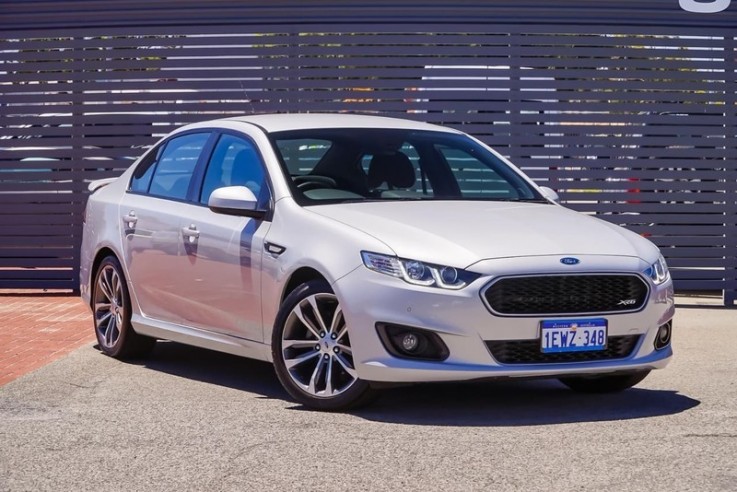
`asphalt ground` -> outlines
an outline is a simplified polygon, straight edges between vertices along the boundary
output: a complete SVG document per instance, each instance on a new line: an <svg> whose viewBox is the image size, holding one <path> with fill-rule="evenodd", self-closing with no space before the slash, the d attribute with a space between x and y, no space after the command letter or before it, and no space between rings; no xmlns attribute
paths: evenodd
<svg viewBox="0 0 737 492"><path fill-rule="evenodd" d="M342 415L311 411L287 399L270 365L160 341L150 361L125 364L102 355L90 343L65 357L0 387L0 490L251 491L325 490L430 491L505 490L588 491L736 491L737 483L737 312L693 298L680 299L675 324L675 359L666 369L654 372L636 388L617 395L578 395L549 380L415 386L390 390L371 407Z"/></svg>

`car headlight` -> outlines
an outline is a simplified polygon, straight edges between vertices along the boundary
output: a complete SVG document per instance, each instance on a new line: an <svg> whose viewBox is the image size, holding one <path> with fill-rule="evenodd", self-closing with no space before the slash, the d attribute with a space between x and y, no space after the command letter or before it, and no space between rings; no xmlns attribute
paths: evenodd
<svg viewBox="0 0 737 492"><path fill-rule="evenodd" d="M479 274L472 273L455 267L431 264L415 260L398 258L398 257L363 251L361 255L365 266L371 270L388 275L401 278L409 284L455 290L461 289L477 278Z"/></svg>
<svg viewBox="0 0 737 492"><path fill-rule="evenodd" d="M661 254L657 261L648 268L645 272L652 280L656 285L660 285L670 278L669 271L664 257Z"/></svg>

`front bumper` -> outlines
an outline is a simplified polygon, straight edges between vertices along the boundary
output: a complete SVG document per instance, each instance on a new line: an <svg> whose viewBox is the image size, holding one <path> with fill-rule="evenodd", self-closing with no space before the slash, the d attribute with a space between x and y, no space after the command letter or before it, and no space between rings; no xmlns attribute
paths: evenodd
<svg viewBox="0 0 737 492"><path fill-rule="evenodd" d="M541 320L557 317L502 317L492 314L481 299L482 290L494 277L514 274L555 273L563 272L551 259L493 260L477 266L474 271L490 272L460 291L410 285L401 280L360 267L336 282L333 287L341 303L350 332L354 361L359 377L364 380L382 382L411 382L456 381L495 378L524 378L603 374L664 368L672 356L671 345L655 351L654 342L658 328L672 319L674 312L673 288L670 280L658 287L650 283L650 295L642 310L632 313L604 315L564 316L570 318L603 317L607 319L609 336L639 335L639 339L631 354L625 358L582 362L516 364L502 364L494 359L485 342L503 340L539 340ZM389 323L431 330L439 336L448 348L450 355L442 363L394 357L383 346L375 327L378 322ZM635 258L612 260L607 272L626 273L643 270L648 266Z"/></svg>

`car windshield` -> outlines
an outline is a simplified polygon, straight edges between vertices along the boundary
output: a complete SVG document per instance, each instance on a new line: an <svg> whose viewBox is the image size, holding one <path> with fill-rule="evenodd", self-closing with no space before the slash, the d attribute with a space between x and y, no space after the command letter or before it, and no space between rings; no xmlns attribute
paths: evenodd
<svg viewBox="0 0 737 492"><path fill-rule="evenodd" d="M351 201L448 200L531 201L545 202L542 196L518 173L496 156L468 136L453 133L396 129L339 128L335 129L307 129L271 133L272 143L280 159L284 172L290 179L293 194L298 203L305 205Z"/></svg>

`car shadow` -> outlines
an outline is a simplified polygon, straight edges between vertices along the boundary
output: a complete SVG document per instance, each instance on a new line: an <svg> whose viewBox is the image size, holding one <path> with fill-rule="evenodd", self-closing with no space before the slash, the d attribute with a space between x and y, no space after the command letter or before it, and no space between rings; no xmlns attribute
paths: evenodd
<svg viewBox="0 0 737 492"><path fill-rule="evenodd" d="M674 415L698 406L701 402L675 391L635 388L616 394L594 395L578 394L551 380L504 380L488 382L420 384L387 389L382 392L380 398L368 407L350 411L351 415L370 421L414 425L451 426L489 426L494 427L548 425L567 423L609 421ZM149 359L138 362L146 368L175 376L253 393L262 397L284 400L291 411L315 411L302 405L290 403L290 398L278 381L271 364L176 343L159 341Z"/></svg>
<svg viewBox="0 0 737 492"><path fill-rule="evenodd" d="M152 354L147 359L129 362L136 364L140 364L148 369L188 379L258 394L267 398L286 399L288 396L281 386L274 372L272 364L242 357L167 341L158 341Z"/></svg>
<svg viewBox="0 0 737 492"><path fill-rule="evenodd" d="M582 394L573 392L554 380L507 380L493 382L424 384L389 390L372 406L352 412L357 416L373 421L416 425L467 426L491 426L498 427L551 425L569 423L611 421L646 418L678 414L698 406L700 401L671 390L656 390L636 387L623 392L612 394Z"/></svg>

